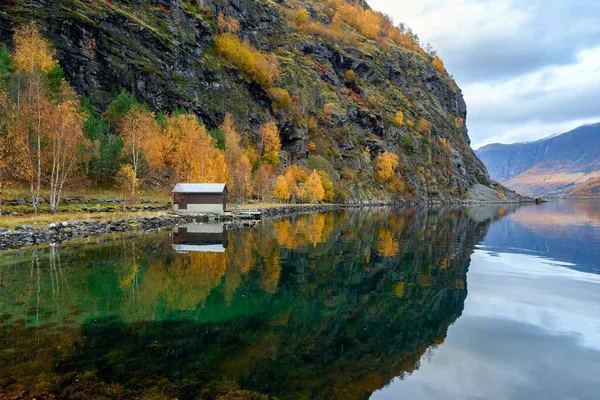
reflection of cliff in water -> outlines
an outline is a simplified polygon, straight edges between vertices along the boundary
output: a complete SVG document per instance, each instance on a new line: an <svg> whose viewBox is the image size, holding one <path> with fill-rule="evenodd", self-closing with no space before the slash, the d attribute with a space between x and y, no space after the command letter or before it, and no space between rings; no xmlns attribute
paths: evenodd
<svg viewBox="0 0 600 400"><path fill-rule="evenodd" d="M448 326L461 314L466 294L466 273L473 248L486 232L492 217L473 220L464 209L449 210L344 212L301 216L264 223L254 228L225 230L224 252L188 251L182 254L172 248L174 239L164 232L139 237L11 256L0 263L3 290L0 294L3 315L0 324L0 340L6 347L0 362L0 385L6 393L21 389L24 397L52 395L67 397L86 386L91 394L113 398L215 398L222 394L235 398L262 398L258 393L285 398L364 398L397 376L414 371L423 352L443 342ZM174 244L198 245L187 228L184 241L178 230Z"/></svg>

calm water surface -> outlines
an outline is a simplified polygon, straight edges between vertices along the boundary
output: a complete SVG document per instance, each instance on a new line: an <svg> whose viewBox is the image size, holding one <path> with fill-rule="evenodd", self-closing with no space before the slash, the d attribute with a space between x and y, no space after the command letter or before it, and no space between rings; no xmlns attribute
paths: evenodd
<svg viewBox="0 0 600 400"><path fill-rule="evenodd" d="M265 222L255 227L208 225L192 225L154 233L96 238L72 244L0 254L0 398L217 399L522 399L598 399L600 385L600 202L580 201L514 208L495 206L437 210L378 210L316 214Z"/></svg>

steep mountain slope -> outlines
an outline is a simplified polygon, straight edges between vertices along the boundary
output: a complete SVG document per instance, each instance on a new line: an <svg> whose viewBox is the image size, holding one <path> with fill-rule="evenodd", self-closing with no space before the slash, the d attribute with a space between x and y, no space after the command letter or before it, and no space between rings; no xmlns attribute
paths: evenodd
<svg viewBox="0 0 600 400"><path fill-rule="evenodd" d="M182 107L196 114L209 129L215 128L222 122L226 112L231 112L249 140L256 141L258 125L274 119L278 125L284 151L280 168L294 163L327 171L340 189L340 200L366 201L379 199L444 201L469 198L469 189L476 188L477 198L496 200L518 198L491 182L484 166L470 148L466 125L466 106L459 88L445 71L439 59L426 54L416 44L403 45L386 37L377 41L367 38L368 30L336 19L341 3L358 7L365 2L293 0L204 0L193 3L179 0L119 1L17 0L0 4L0 41L10 42L13 28L34 19L58 49L58 56L67 78L80 94L88 97L101 113L120 90L126 89L157 111ZM217 20L220 15L235 18L240 24L239 37L263 52L275 54L280 73L272 86L287 91L288 98L246 72L216 49ZM392 189L377 179L373 160L385 150L398 155L400 180ZM308 11L305 22L297 16L304 10Z"/></svg>
<svg viewBox="0 0 600 400"><path fill-rule="evenodd" d="M581 196L589 196L599 192L596 188L600 183L600 124L592 124L583 126L563 134L528 143L517 143L508 145L500 144L492 144L478 149L477 154L487 167L491 177L512 189L524 194L534 196L562 196L566 195Z"/></svg>

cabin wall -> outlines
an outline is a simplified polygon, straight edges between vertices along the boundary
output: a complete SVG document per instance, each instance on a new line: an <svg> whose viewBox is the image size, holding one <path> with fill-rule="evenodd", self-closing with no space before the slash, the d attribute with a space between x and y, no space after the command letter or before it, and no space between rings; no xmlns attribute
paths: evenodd
<svg viewBox="0 0 600 400"><path fill-rule="evenodd" d="M174 203L173 208L174 212L181 214L186 214L209 213L223 213L223 203L213 204L187 204L187 209L183 210L179 210L179 204Z"/></svg>

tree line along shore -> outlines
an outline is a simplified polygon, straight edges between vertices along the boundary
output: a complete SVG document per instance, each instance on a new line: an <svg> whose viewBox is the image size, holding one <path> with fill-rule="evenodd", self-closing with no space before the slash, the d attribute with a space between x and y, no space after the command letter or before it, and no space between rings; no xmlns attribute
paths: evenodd
<svg viewBox="0 0 600 400"><path fill-rule="evenodd" d="M178 182L227 183L232 202L241 204L252 201L300 204L307 203L344 203L348 197L323 158L322 168L291 163L282 148L278 127L273 121L266 122L255 132L239 132L233 115L226 113L218 129L208 130L199 119L181 107L169 112L155 112L126 91L119 93L103 113L99 113L89 99L76 94L64 77L63 71L55 56L55 50L34 24L18 27L14 35L14 52L5 45L0 46L0 201L6 197L27 199L13 206L0 203L3 214L28 214L89 211L64 201L65 196L90 197L87 193L101 190L121 199L131 208L138 207L147 195L164 204L170 201L170 189ZM398 156L386 151L374 158L376 177L393 192L398 190ZM308 149L315 151L317 146L311 142Z"/></svg>

